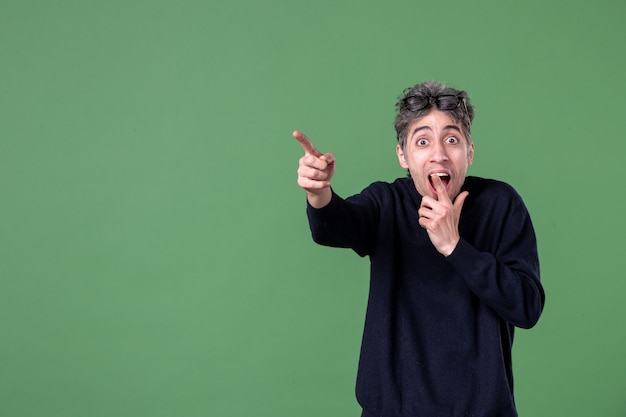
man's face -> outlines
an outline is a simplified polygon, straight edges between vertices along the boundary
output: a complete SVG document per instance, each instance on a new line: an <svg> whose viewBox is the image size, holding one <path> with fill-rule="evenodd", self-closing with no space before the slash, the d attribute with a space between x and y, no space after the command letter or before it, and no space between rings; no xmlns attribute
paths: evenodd
<svg viewBox="0 0 626 417"><path fill-rule="evenodd" d="M459 193L464 182L467 170L472 163L474 148L473 144L469 144L460 127L445 113L435 109L422 118L411 123L408 127L404 151L398 144L396 150L401 167L409 170L417 191L423 196L430 196L437 199L437 192L431 178L434 174L440 177L452 202Z"/></svg>

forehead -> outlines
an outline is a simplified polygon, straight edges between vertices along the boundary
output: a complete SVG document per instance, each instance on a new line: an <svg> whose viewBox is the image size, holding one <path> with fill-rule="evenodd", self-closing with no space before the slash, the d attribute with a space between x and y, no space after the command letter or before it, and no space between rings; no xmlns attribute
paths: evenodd
<svg viewBox="0 0 626 417"><path fill-rule="evenodd" d="M408 125L407 133L411 137L416 130L457 130L458 132L462 132L461 125L453 120L447 113L434 109L422 117L414 120Z"/></svg>

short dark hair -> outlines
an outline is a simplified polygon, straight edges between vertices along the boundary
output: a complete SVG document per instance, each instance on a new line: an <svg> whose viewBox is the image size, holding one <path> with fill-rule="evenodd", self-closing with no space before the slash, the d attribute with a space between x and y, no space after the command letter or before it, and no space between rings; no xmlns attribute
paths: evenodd
<svg viewBox="0 0 626 417"><path fill-rule="evenodd" d="M396 104L397 114L395 120L395 128L398 142L403 150L406 144L407 128L411 123L424 117L434 108L446 113L453 121L461 126L462 133L466 136L469 144L471 144L471 125L474 118L474 109L470 102L468 94L464 91L455 89L442 82L426 81L404 90L402 95Z"/></svg>

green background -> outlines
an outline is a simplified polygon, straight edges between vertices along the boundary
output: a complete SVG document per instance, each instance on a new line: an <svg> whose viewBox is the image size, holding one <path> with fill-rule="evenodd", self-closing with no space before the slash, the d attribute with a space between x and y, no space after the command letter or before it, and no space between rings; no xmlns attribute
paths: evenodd
<svg viewBox="0 0 626 417"><path fill-rule="evenodd" d="M394 102L404 88L432 78L469 91L478 112L473 131L477 154L469 174L506 180L521 193L532 215L537 233L548 304L536 328L517 331L514 352L517 402L521 416L626 416L624 233L623 162L626 150L623 130L626 93L625 27L626 2L620 1L285 1L140 1L0 0L0 416L358 416L354 385L368 283L368 262L349 251L319 247L311 241L304 213L304 194L296 185L296 166L302 152L290 131L303 129L320 149L337 155L336 191L347 196L376 180L390 180L405 175L394 157Z"/></svg>

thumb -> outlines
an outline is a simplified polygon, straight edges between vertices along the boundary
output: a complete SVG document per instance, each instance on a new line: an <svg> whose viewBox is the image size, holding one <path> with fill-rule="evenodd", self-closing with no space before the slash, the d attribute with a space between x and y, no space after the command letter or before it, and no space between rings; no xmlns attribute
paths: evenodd
<svg viewBox="0 0 626 417"><path fill-rule="evenodd" d="M455 200L453 205L456 211L460 213L460 212L469 193L468 191L464 191L458 195Z"/></svg>
<svg viewBox="0 0 626 417"><path fill-rule="evenodd" d="M322 155L319 158L327 162L328 165L331 165L335 163L335 156L331 153L327 153Z"/></svg>

